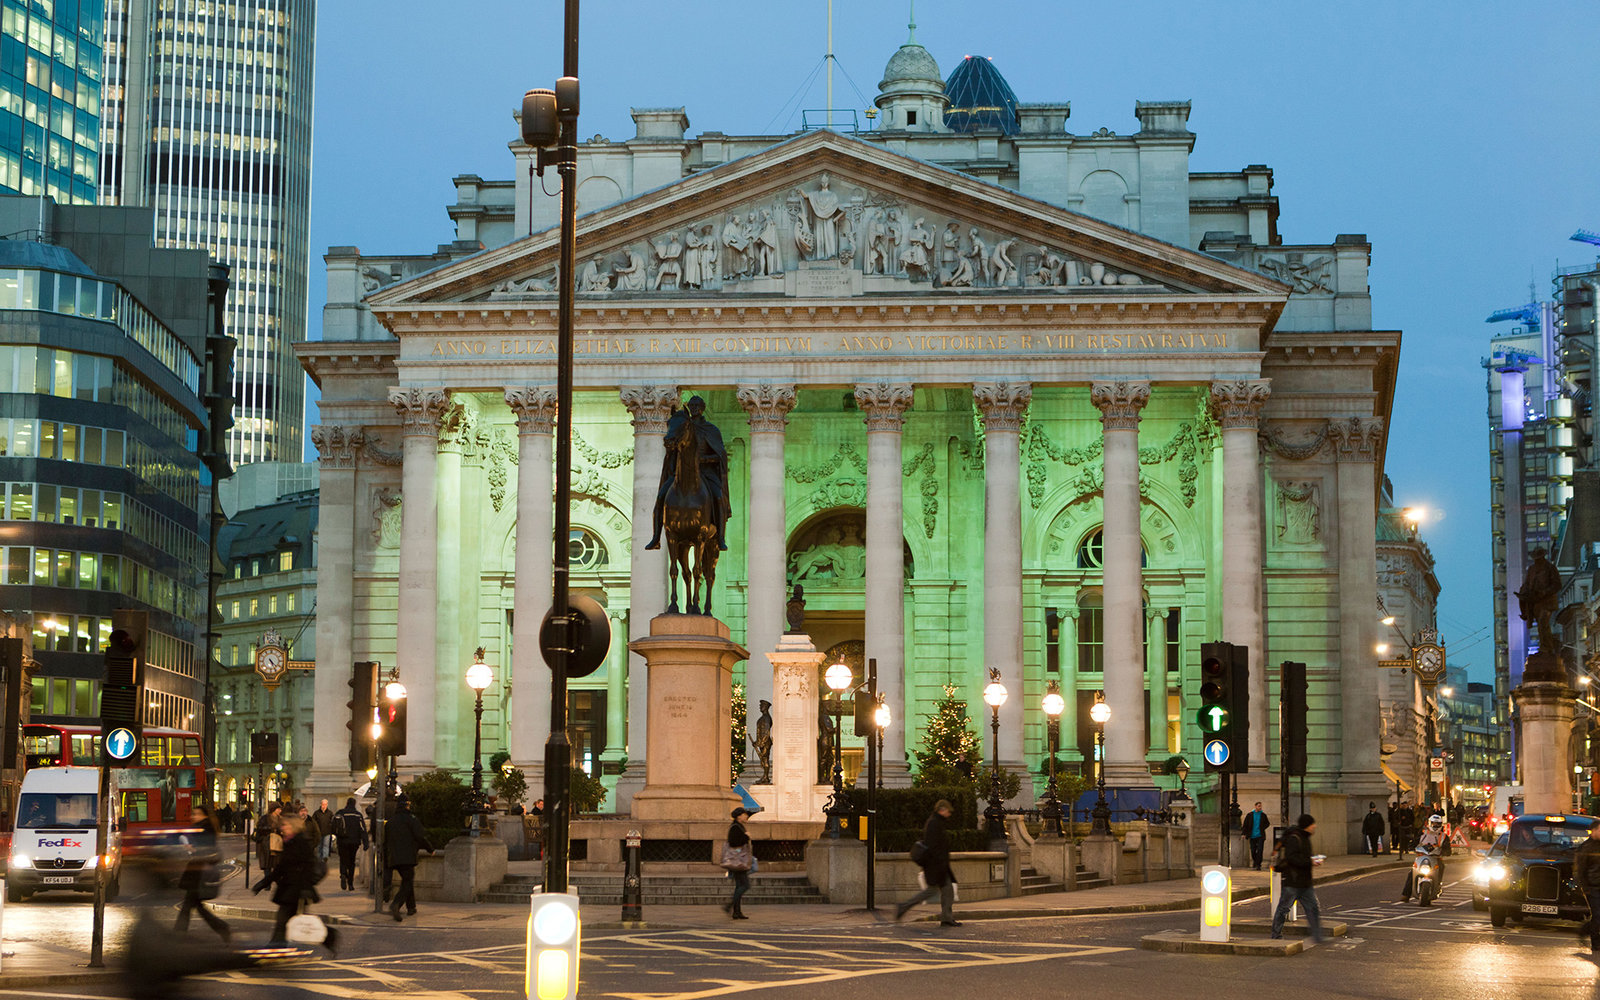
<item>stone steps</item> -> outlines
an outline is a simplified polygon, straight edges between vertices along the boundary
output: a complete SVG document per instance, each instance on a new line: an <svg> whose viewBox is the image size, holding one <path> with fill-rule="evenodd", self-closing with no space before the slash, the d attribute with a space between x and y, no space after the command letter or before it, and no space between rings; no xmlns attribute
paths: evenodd
<svg viewBox="0 0 1600 1000"><path fill-rule="evenodd" d="M1049 876L1042 874L1031 868L1022 868L1020 881L1021 895L1025 896L1064 891L1065 885L1051 881Z"/></svg>
<svg viewBox="0 0 1600 1000"><path fill-rule="evenodd" d="M732 880L723 876L647 876L643 878L643 905L719 905L728 901L732 891ZM804 877L804 874L752 875L750 888L744 898L752 904L788 904L823 903L827 900ZM570 880L570 888L583 902L598 905L622 905L621 876L574 874ZM510 875L478 896L481 902L526 905L528 897L541 883L540 875Z"/></svg>

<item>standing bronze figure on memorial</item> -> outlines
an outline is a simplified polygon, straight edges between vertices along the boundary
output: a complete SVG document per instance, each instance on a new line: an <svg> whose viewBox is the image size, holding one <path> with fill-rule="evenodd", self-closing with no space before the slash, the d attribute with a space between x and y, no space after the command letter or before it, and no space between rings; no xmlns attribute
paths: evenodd
<svg viewBox="0 0 1600 1000"><path fill-rule="evenodd" d="M660 549L663 529L666 535L670 573L669 613L678 613L678 578L682 575L688 595L687 613L712 615L711 593L720 551L726 550L725 526L731 512L728 490L728 455L719 429L704 418L705 400L695 395L684 409L675 410L667 425L661 484L653 514L653 535L646 549ZM691 570L690 553L695 557ZM704 612L700 598L704 592Z"/></svg>

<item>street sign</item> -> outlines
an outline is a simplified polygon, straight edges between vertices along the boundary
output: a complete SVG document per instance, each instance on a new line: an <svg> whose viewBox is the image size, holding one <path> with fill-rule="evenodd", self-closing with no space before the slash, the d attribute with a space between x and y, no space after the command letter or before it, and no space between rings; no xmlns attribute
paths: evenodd
<svg viewBox="0 0 1600 1000"><path fill-rule="evenodd" d="M1441 772L1445 769L1445 761L1443 757L1432 757L1430 760L1430 771Z"/></svg>
<svg viewBox="0 0 1600 1000"><path fill-rule="evenodd" d="M1220 767L1228 761L1230 754L1230 749L1227 743L1221 740L1214 739L1207 742L1204 748L1204 756L1208 763L1215 767Z"/></svg>
<svg viewBox="0 0 1600 1000"><path fill-rule="evenodd" d="M118 761L124 761L131 757L138 750L138 741L135 735L129 728L119 727L111 731L105 738L106 751L109 756Z"/></svg>
<svg viewBox="0 0 1600 1000"><path fill-rule="evenodd" d="M1220 733L1225 730L1229 718L1227 710L1219 705L1212 705L1199 709L1197 717L1198 724L1203 732L1210 734Z"/></svg>

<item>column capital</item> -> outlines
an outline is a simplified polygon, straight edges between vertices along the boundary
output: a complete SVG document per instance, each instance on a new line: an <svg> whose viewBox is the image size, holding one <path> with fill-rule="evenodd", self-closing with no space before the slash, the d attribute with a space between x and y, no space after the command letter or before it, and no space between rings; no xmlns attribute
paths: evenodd
<svg viewBox="0 0 1600 1000"><path fill-rule="evenodd" d="M549 386L513 386L505 389L504 395L505 401L516 417L520 435L551 435L556 417L558 398L556 388Z"/></svg>
<svg viewBox="0 0 1600 1000"><path fill-rule="evenodd" d="M474 408L463 400L447 395L447 401L438 421L440 446L442 450L461 451L470 451L477 424L477 414Z"/></svg>
<svg viewBox="0 0 1600 1000"><path fill-rule="evenodd" d="M878 431L898 431L902 425L905 411L912 407L914 395L912 387L909 383L878 382L858 384L854 387L854 397L858 405L864 412L869 432Z"/></svg>
<svg viewBox="0 0 1600 1000"><path fill-rule="evenodd" d="M402 419L404 436L418 435L435 436L438 432L440 419L448 402L448 393L443 388L393 387L389 390L388 401L395 406Z"/></svg>
<svg viewBox="0 0 1600 1000"><path fill-rule="evenodd" d="M622 403L630 412L635 434L664 434L672 411L677 407L680 391L677 385L628 385L620 387L619 392Z"/></svg>
<svg viewBox="0 0 1600 1000"><path fill-rule="evenodd" d="M322 470L356 468L358 457L366 443L365 432L360 428L349 428L338 425L319 424L312 427L310 433L312 442L318 451Z"/></svg>
<svg viewBox="0 0 1600 1000"><path fill-rule="evenodd" d="M1330 420L1327 432L1328 440L1339 461L1375 461L1383 450L1383 421L1379 418L1352 417Z"/></svg>
<svg viewBox="0 0 1600 1000"><path fill-rule="evenodd" d="M1270 380L1265 379L1213 381L1210 385L1210 408L1221 429L1257 429L1261 410L1270 396Z"/></svg>
<svg viewBox="0 0 1600 1000"><path fill-rule="evenodd" d="M973 385L975 403L983 415L987 432L1004 431L1020 431L1023 414L1031 400L1032 387L1028 382L980 382Z"/></svg>
<svg viewBox="0 0 1600 1000"><path fill-rule="evenodd" d="M752 385L740 385L736 392L736 399L747 413L752 432L782 432L788 421L788 414L796 404L796 387L792 384L773 384L764 382Z"/></svg>
<svg viewBox="0 0 1600 1000"><path fill-rule="evenodd" d="M1137 430L1140 418L1140 411L1149 401L1151 389L1150 381L1144 380L1094 381L1091 386L1091 403L1102 412L1102 423L1105 430Z"/></svg>
<svg viewBox="0 0 1600 1000"><path fill-rule="evenodd" d="M1166 619L1169 613L1169 609L1165 607L1161 607L1147 606L1145 610L1147 621L1153 621L1157 619Z"/></svg>

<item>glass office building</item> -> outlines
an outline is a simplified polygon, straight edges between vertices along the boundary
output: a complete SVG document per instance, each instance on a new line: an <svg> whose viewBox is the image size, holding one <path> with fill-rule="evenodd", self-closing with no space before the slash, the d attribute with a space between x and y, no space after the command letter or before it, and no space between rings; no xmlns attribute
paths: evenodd
<svg viewBox="0 0 1600 1000"><path fill-rule="evenodd" d="M0 194L45 195L59 203L92 204L96 201L103 59L104 0L0 0Z"/></svg>

